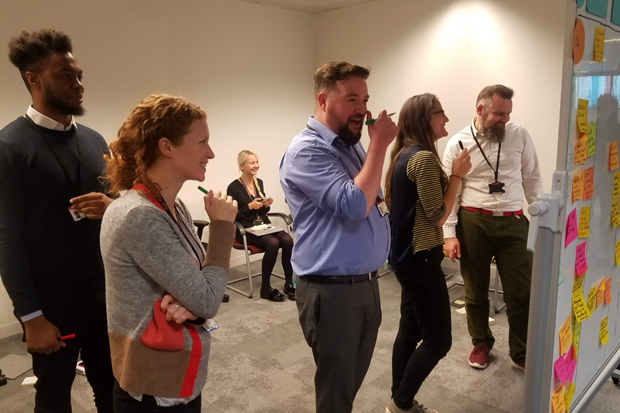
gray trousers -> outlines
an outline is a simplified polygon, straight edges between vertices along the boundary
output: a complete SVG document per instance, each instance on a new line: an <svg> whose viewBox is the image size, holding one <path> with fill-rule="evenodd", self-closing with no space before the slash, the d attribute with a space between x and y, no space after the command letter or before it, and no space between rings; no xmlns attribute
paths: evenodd
<svg viewBox="0 0 620 413"><path fill-rule="evenodd" d="M315 376L316 402L316 413L348 413L352 411L353 402L369 367L372 357L382 316L377 278L350 284L321 284L308 282L307 277L300 277L297 282L296 299L300 322L306 340L312 350L317 369Z"/></svg>

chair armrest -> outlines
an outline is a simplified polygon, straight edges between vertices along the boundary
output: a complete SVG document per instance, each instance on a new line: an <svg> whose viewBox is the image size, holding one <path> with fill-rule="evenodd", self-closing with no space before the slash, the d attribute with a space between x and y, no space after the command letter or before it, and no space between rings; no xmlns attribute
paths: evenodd
<svg viewBox="0 0 620 413"><path fill-rule="evenodd" d="M287 226L292 224L292 219L287 215L283 213L275 212L270 212L266 214L269 217L277 217L281 219L285 222Z"/></svg>
<svg viewBox="0 0 620 413"><path fill-rule="evenodd" d="M246 231L242 224L236 221L234 223L237 228L240 232L241 235L244 236L246 235Z"/></svg>
<svg viewBox="0 0 620 413"><path fill-rule="evenodd" d="M201 220L194 220L193 223L197 228L197 232L199 239L202 239L203 232L205 227L208 226L209 226L209 221Z"/></svg>

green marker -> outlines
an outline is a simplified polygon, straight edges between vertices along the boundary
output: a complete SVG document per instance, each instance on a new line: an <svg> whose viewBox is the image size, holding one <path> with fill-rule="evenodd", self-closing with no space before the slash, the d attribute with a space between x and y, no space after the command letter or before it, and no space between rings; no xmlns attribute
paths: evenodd
<svg viewBox="0 0 620 413"><path fill-rule="evenodd" d="M199 190L205 194L206 196L209 192L209 191L200 186L198 186L198 190Z"/></svg>
<svg viewBox="0 0 620 413"><path fill-rule="evenodd" d="M365 125L369 125L374 123L377 120L375 119L368 119L365 123ZM395 113L391 113L386 116L390 117L394 115L395 115Z"/></svg>

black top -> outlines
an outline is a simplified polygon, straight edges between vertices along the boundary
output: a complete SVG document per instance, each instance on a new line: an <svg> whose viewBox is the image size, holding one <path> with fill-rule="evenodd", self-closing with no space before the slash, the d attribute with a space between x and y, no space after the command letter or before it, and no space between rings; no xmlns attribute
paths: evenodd
<svg viewBox="0 0 620 413"><path fill-rule="evenodd" d="M240 223L246 228L254 226L254 221L259 217L262 219L263 223L271 223L267 216L267 215L271 207L262 207L256 210L251 210L248 206L255 198L260 197L255 187L255 193L250 195L243 184L237 178L227 187L227 194L237 201L238 205L238 213L235 220ZM262 179L257 178L258 185L260 186L260 191L266 197Z"/></svg>
<svg viewBox="0 0 620 413"><path fill-rule="evenodd" d="M71 198L92 192L106 192L106 187L98 179L104 171L104 155L108 150L106 142L100 134L80 124L77 130L57 131L39 127L25 117L21 117L0 130L0 275L18 315L22 316L79 298L80 294L104 287L104 271L99 244L100 220L83 219L75 222L68 211Z"/></svg>
<svg viewBox="0 0 620 413"><path fill-rule="evenodd" d="M406 148L401 154L397 160L392 176L390 217L391 233L391 248L389 258L390 267L395 272L405 272L411 269L413 258L413 231L415 219L415 207L419 198L417 185L408 178L407 173L407 165L410 159L418 152L425 149L417 145Z"/></svg>

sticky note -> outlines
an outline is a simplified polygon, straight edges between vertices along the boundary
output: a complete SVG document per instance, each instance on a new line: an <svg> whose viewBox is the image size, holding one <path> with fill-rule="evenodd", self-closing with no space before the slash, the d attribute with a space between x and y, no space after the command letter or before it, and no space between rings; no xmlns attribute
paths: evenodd
<svg viewBox="0 0 620 413"><path fill-rule="evenodd" d="M573 177L572 182L572 202L578 201L583 199L583 191L584 187L583 172L580 172Z"/></svg>
<svg viewBox="0 0 620 413"><path fill-rule="evenodd" d="M587 269L586 246L587 242L583 242L577 246L576 250L575 265L577 276L583 275Z"/></svg>
<svg viewBox="0 0 620 413"><path fill-rule="evenodd" d="M605 28L599 27L595 27L594 40L594 47L593 52L594 56L594 61L602 63L603 61L604 50Z"/></svg>
<svg viewBox="0 0 620 413"><path fill-rule="evenodd" d="M566 413L565 400L565 390L564 386L560 386L556 391L552 397L551 403L553 408L553 413Z"/></svg>
<svg viewBox="0 0 620 413"><path fill-rule="evenodd" d="M582 288L584 277L579 277L575 282L573 286L572 300L573 306L573 310L576 320L580 322L590 317L590 314L582 292Z"/></svg>
<svg viewBox="0 0 620 413"><path fill-rule="evenodd" d="M614 177L612 189L612 199L616 199L620 198L620 172L614 172Z"/></svg>
<svg viewBox="0 0 620 413"><path fill-rule="evenodd" d="M573 383L569 381L570 382L566 385L565 394L565 406L568 412L569 410L570 412L570 406L575 391L575 387Z"/></svg>
<svg viewBox="0 0 620 413"><path fill-rule="evenodd" d="M578 99L577 114L577 119L578 129L582 134L588 134L588 100L582 99ZM587 146L586 147L586 157L587 155ZM581 135L580 138L581 139L584 135ZM585 137L587 141L587 135Z"/></svg>
<svg viewBox="0 0 620 413"><path fill-rule="evenodd" d="M613 227L618 227L619 224L620 226L620 212L619 199L618 201L617 199L612 201L611 211L611 215L610 220Z"/></svg>
<svg viewBox="0 0 620 413"><path fill-rule="evenodd" d="M596 306L597 288L596 286L593 286L588 293L587 301L588 311L591 313L595 310Z"/></svg>
<svg viewBox="0 0 620 413"><path fill-rule="evenodd" d="M613 141L609 143L608 165L608 170L612 171L619 168L620 167L619 163L618 154L617 141Z"/></svg>
<svg viewBox="0 0 620 413"><path fill-rule="evenodd" d="M573 342L572 341L574 354L573 354L575 361L578 357L580 341L580 335L581 323L577 321L575 317L571 317L572 334Z"/></svg>
<svg viewBox="0 0 620 413"><path fill-rule="evenodd" d="M575 207L569 214L567 218L565 229L565 249L577 236L577 232L576 211Z"/></svg>
<svg viewBox="0 0 620 413"><path fill-rule="evenodd" d="M562 384L566 385L569 379L568 375L569 375L568 367L569 367L564 356L560 356L554 363L554 368L555 374L558 379Z"/></svg>
<svg viewBox="0 0 620 413"><path fill-rule="evenodd" d="M585 169L583 172L583 200L588 200L592 198L593 194L593 167L592 167Z"/></svg>
<svg viewBox="0 0 620 413"><path fill-rule="evenodd" d="M582 207L580 210L579 222L578 227L578 238L585 238L589 237L589 225L590 211L590 207Z"/></svg>
<svg viewBox="0 0 620 413"><path fill-rule="evenodd" d="M585 49L585 29L583 23L580 18L577 18L576 21L573 34L573 60L575 65L579 64L583 57ZM586 1L582 0L580 1Z"/></svg>
<svg viewBox="0 0 620 413"><path fill-rule="evenodd" d="M602 304L604 300L605 288L605 284L604 280L602 281L601 281L597 289L596 304L596 308L597 308Z"/></svg>
<svg viewBox="0 0 620 413"><path fill-rule="evenodd" d="M595 154L596 144L596 122L590 122L589 125L589 129L587 133L587 156L589 157L594 155Z"/></svg>
<svg viewBox="0 0 620 413"><path fill-rule="evenodd" d="M615 262L616 266L619 266L620 264L620 240L618 240L615 245Z"/></svg>
<svg viewBox="0 0 620 413"><path fill-rule="evenodd" d="M604 19L607 19L608 4L608 0L587 0L586 4L586 8L587 12Z"/></svg>
<svg viewBox="0 0 620 413"><path fill-rule="evenodd" d="M606 305L612 304L611 303L612 299L611 294L611 277L610 277L606 279L605 284L604 300Z"/></svg>
<svg viewBox="0 0 620 413"><path fill-rule="evenodd" d="M580 137L575 146L574 152L573 165L579 165L585 163L587 160L587 137L584 132L581 138ZM587 128L587 121L585 124Z"/></svg>
<svg viewBox="0 0 620 413"><path fill-rule="evenodd" d="M606 344L609 338L608 327L608 316L607 316L601 320L600 329L600 341L603 346Z"/></svg>
<svg viewBox="0 0 620 413"><path fill-rule="evenodd" d="M565 321L560 328L559 333L559 337L560 355L564 355L571 343L571 331L570 327L571 321L570 322L570 315Z"/></svg>

